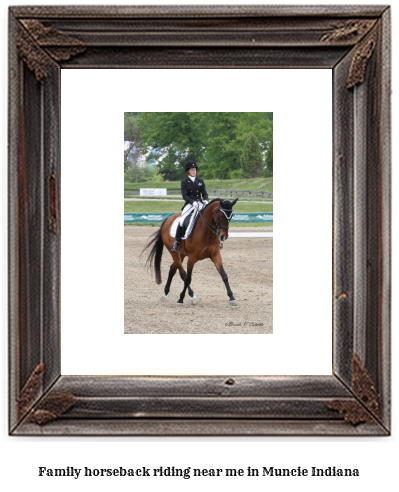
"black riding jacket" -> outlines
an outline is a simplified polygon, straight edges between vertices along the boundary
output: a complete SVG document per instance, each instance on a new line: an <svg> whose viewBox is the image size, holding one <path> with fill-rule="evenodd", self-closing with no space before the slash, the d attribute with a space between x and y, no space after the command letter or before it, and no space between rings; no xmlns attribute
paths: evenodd
<svg viewBox="0 0 399 492"><path fill-rule="evenodd" d="M181 182L181 191L183 198L185 201L183 208L189 203L192 204L196 201L201 200L201 194L203 200L208 200L208 196L205 185L204 181L201 179L196 177L194 181L193 181L188 177Z"/></svg>

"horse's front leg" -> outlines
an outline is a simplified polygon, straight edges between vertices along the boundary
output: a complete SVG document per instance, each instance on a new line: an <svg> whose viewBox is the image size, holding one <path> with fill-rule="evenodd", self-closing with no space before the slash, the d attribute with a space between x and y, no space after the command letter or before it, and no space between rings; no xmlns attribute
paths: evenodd
<svg viewBox="0 0 399 492"><path fill-rule="evenodd" d="M229 302L231 306L237 306L238 304L229 285L227 273L225 271L223 267L222 260L222 258L219 250L213 257L212 255L212 260L217 270L221 276L223 281L225 284L227 292L227 294L229 297Z"/></svg>
<svg viewBox="0 0 399 492"><path fill-rule="evenodd" d="M182 292L181 292L179 300L177 302L177 306L181 307L183 304L184 299L186 292L187 289L189 289L189 293L190 297L195 298L194 293L191 289L190 287L192 276L192 272L194 265L197 261L190 258L188 259L187 268L187 272L185 276L183 275L185 274L180 271L181 275L181 277L184 281L184 287ZM184 273L184 268L183 271Z"/></svg>

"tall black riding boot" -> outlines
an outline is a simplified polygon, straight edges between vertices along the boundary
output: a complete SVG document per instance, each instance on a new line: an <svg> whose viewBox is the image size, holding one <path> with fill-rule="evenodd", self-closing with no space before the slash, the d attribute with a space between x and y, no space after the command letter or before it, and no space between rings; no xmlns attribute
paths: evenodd
<svg viewBox="0 0 399 492"><path fill-rule="evenodd" d="M176 251L177 253L180 249L180 242L182 235L183 231L183 227L179 224L178 224L176 232L175 239L174 243L171 249L171 251Z"/></svg>

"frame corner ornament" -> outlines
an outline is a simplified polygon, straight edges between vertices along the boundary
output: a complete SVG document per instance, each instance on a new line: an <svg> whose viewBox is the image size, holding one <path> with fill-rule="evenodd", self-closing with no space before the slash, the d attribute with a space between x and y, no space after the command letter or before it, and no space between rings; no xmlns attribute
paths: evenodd
<svg viewBox="0 0 399 492"><path fill-rule="evenodd" d="M352 88L363 83L365 79L365 75L368 62L375 50L377 42L377 30L375 27L371 32L362 39L356 47L353 56L346 85L348 89Z"/></svg>
<svg viewBox="0 0 399 492"><path fill-rule="evenodd" d="M48 76L52 62L57 62L66 61L80 53L84 52L86 49L83 42L71 36L51 28L47 28L38 19L26 19L20 21L17 36L17 44L19 56L27 65L30 70L34 72L37 82Z"/></svg>
<svg viewBox="0 0 399 492"><path fill-rule="evenodd" d="M354 353L352 365L353 374L352 378L353 390L359 400L371 413L377 417L379 417L380 411L380 404L378 392L372 379L369 373L362 365L359 355Z"/></svg>
<svg viewBox="0 0 399 492"><path fill-rule="evenodd" d="M71 393L51 393L45 396L41 402L31 411L27 418L27 422L39 425L44 425L59 418L71 409L76 404L77 398Z"/></svg>
<svg viewBox="0 0 399 492"><path fill-rule="evenodd" d="M368 32L373 28L376 22L374 19L353 19L341 25L335 27L321 36L320 41L328 43L345 42L357 42Z"/></svg>
<svg viewBox="0 0 399 492"><path fill-rule="evenodd" d="M44 363L40 363L35 367L27 381L24 386L20 392L18 399L18 412L19 418L23 417L27 413L38 397L44 373L45 367Z"/></svg>
<svg viewBox="0 0 399 492"><path fill-rule="evenodd" d="M352 390L356 397L356 400L348 400L332 401L328 406L329 409L337 411L342 414L345 421L354 425L358 425L364 423L372 421L376 418L378 419L380 411L380 407L379 396L375 386L367 370L363 367L359 356L355 353L353 357L352 366Z"/></svg>

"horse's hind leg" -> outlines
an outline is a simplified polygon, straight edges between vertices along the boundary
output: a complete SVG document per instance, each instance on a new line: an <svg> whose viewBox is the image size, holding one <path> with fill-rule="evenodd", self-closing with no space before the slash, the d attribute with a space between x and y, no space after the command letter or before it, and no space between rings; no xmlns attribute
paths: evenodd
<svg viewBox="0 0 399 492"><path fill-rule="evenodd" d="M165 300L168 295L170 290L170 286L173 278L177 270L177 264L176 266L173 262L170 268L167 282L166 283L163 296L161 297L161 301Z"/></svg>
<svg viewBox="0 0 399 492"><path fill-rule="evenodd" d="M193 290L192 290L190 285L186 288L188 289L188 293L191 299L192 304L196 305L198 302L198 300L195 295ZM187 275L187 274L183 267L181 267L181 268L179 271L181 279L185 282Z"/></svg>
<svg viewBox="0 0 399 492"><path fill-rule="evenodd" d="M183 304L184 299L187 288L188 289L190 297L195 298L196 301L196 299L194 293L190 287L192 275L192 272L195 262L197 262L189 258L188 261L187 269L187 273L184 279L184 286L183 290L180 295L180 297L177 303L178 306L182 306ZM180 271L180 273L183 280L182 270L183 270L183 274L185 273L183 267ZM192 295L190 293L191 291Z"/></svg>

